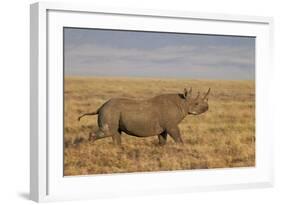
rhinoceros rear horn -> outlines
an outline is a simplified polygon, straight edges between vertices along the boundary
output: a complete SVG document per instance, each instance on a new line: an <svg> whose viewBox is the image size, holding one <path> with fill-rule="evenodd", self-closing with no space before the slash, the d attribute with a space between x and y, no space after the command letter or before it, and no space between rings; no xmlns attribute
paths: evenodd
<svg viewBox="0 0 281 205"><path fill-rule="evenodd" d="M190 96L192 92L192 87L191 86L188 92Z"/></svg>
<svg viewBox="0 0 281 205"><path fill-rule="evenodd" d="M195 97L196 100L199 99L200 95L200 92L198 92L196 99Z"/></svg>
<svg viewBox="0 0 281 205"><path fill-rule="evenodd" d="M207 92L204 96L203 99L206 99L210 92L210 87Z"/></svg>

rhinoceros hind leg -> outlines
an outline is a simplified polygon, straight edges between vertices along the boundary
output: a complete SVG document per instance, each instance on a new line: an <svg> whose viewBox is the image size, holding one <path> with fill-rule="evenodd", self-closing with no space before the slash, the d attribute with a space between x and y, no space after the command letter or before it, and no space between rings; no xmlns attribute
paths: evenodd
<svg viewBox="0 0 281 205"><path fill-rule="evenodd" d="M108 133L106 133L103 131L99 129L98 131L94 132L90 132L89 135L89 139L87 140L91 141L94 141L108 137L111 137L112 135Z"/></svg>
<svg viewBox="0 0 281 205"><path fill-rule="evenodd" d="M120 147L121 143L121 134L120 132L108 133L103 132L105 131L99 130L96 132L91 132L89 135L89 141L94 141L105 138L110 137L112 137L114 144L119 145Z"/></svg>

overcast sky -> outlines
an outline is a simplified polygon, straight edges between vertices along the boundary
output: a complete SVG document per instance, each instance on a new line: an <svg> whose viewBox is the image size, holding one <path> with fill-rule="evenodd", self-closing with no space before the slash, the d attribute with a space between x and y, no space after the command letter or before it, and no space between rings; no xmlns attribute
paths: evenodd
<svg viewBox="0 0 281 205"><path fill-rule="evenodd" d="M146 77L165 77L178 78L201 79L249 79L253 80L255 77L255 38L251 37L224 36L189 34L162 33L154 32L143 32L89 29L64 28L64 57L65 75L78 76L123 76Z"/></svg>

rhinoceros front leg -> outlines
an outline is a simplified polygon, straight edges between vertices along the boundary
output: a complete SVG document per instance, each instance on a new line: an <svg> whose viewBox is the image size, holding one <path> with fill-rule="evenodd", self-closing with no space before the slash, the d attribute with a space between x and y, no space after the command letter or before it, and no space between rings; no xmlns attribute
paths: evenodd
<svg viewBox="0 0 281 205"><path fill-rule="evenodd" d="M120 146L121 144L121 133L119 132L117 132L112 135L113 143L116 145Z"/></svg>
<svg viewBox="0 0 281 205"><path fill-rule="evenodd" d="M181 137L179 127L176 125L167 129L167 133L171 136L176 143L180 143L183 144L183 141Z"/></svg>
<svg viewBox="0 0 281 205"><path fill-rule="evenodd" d="M167 140L167 132L165 131L159 135L158 136L159 141L159 145L165 145Z"/></svg>

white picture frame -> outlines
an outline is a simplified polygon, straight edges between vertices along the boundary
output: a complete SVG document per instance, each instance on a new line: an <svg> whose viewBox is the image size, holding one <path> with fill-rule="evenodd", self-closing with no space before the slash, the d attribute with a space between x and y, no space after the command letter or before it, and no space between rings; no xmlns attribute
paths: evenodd
<svg viewBox="0 0 281 205"><path fill-rule="evenodd" d="M260 187L273 187L273 140L272 125L269 121L270 115L266 110L270 104L269 90L271 85L270 80L273 74L272 58L273 32L273 19L269 17L248 16L178 11L168 11L119 8L99 8L91 4L49 3L42 2L31 5L30 16L30 93L30 115L31 119L30 136L30 198L36 202L47 201L122 196L169 193ZM256 146L256 166L251 168L220 169L141 173L65 177L62 171L63 166L62 124L61 114L63 101L62 94L62 78L63 74L62 49L62 29L66 26L73 27L122 29L131 30L165 31L233 35L256 36L256 133L257 137Z"/></svg>

